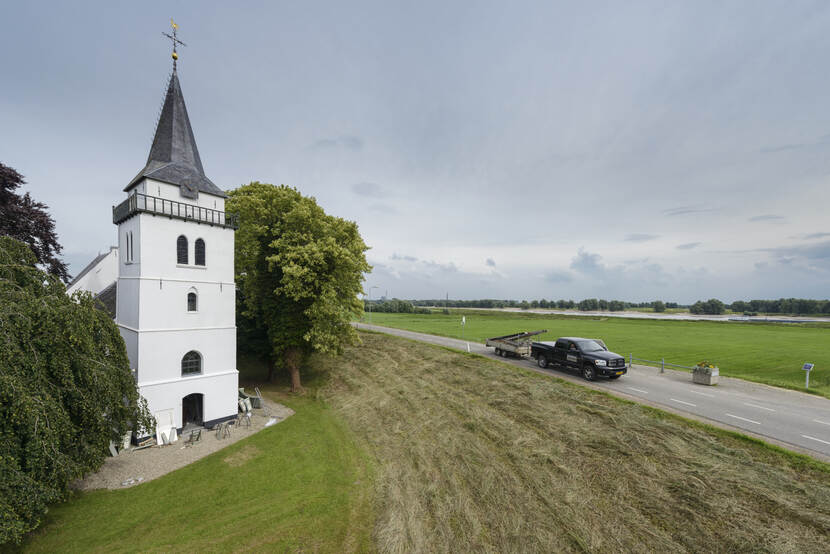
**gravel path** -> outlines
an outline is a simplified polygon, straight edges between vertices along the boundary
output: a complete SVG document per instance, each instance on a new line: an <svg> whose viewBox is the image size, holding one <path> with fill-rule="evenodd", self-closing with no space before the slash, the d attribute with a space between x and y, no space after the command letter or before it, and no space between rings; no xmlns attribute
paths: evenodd
<svg viewBox="0 0 830 554"><path fill-rule="evenodd" d="M116 457L109 457L98 472L74 483L72 487L79 490L108 489L116 489L125 488L155 479L191 463L253 434L261 430L269 419L262 409L256 409L253 414L250 427L232 425L230 438L218 439L216 431L203 430L200 441L191 446L185 447L183 437L171 445L124 451ZM264 399L272 415L280 422L295 413L291 409Z"/></svg>

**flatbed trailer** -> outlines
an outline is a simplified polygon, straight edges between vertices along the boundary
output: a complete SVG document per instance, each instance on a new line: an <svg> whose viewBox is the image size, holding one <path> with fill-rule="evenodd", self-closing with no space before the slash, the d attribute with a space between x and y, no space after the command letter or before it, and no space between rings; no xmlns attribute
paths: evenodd
<svg viewBox="0 0 830 554"><path fill-rule="evenodd" d="M547 330L537 330L537 331L517 333L498 337L488 338L485 343L487 347L494 347L496 355L504 357L526 357L530 355L531 351L531 337L547 332Z"/></svg>

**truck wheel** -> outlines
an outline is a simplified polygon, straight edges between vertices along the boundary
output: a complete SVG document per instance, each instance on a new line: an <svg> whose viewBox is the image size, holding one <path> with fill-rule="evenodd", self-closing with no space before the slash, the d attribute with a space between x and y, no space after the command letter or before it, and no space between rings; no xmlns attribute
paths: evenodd
<svg viewBox="0 0 830 554"><path fill-rule="evenodd" d="M538 366L543 369L547 368L548 364L548 361L545 355L539 355L537 361Z"/></svg>
<svg viewBox="0 0 830 554"><path fill-rule="evenodd" d="M583 365L582 373L584 378L588 381L593 381L595 378L595 371L593 366L585 364L587 365Z"/></svg>

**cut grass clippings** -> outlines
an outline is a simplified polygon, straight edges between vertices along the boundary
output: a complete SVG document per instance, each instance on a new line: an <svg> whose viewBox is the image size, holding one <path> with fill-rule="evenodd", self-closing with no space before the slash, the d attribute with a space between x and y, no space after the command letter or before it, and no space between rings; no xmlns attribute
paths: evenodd
<svg viewBox="0 0 830 554"><path fill-rule="evenodd" d="M660 360L689 367L705 359L719 365L721 375L804 391L805 377L802 367L805 362L815 363L815 367L810 376L810 391L830 398L830 326L825 323L802 323L798 324L668 320L604 317L551 315L490 311L453 310L450 314L399 314L371 313L372 323L414 331L470 340L483 343L486 338L524 331L548 329L548 333L533 338L537 340L553 340L562 336L578 336L603 339L611 350L628 358L631 352L637 359ZM460 323L462 314L467 318L463 330Z"/></svg>
<svg viewBox="0 0 830 554"><path fill-rule="evenodd" d="M473 551L524 552L579 551L826 551L830 534L830 470L827 465L775 449L575 385L493 361L388 336L361 333L364 344L335 359L316 357L315 365L331 374L331 382L319 392L367 445L378 461L376 492L379 512L373 535L381 552L450 552Z"/></svg>

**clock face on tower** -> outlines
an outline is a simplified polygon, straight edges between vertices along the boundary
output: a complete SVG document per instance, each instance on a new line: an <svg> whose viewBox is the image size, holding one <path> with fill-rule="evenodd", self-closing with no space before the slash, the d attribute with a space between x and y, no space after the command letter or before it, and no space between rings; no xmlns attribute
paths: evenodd
<svg viewBox="0 0 830 554"><path fill-rule="evenodd" d="M195 184L187 183L182 183L180 186L180 193L182 197L187 198L194 199L198 198L198 189Z"/></svg>

